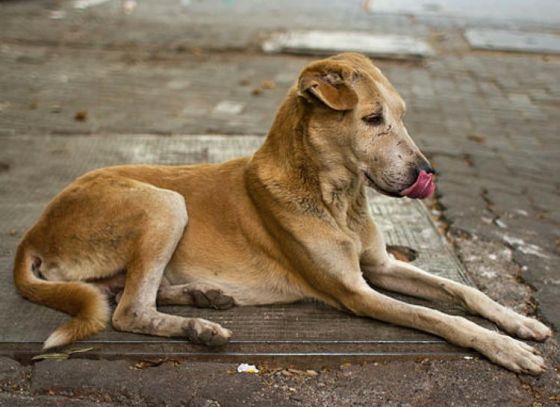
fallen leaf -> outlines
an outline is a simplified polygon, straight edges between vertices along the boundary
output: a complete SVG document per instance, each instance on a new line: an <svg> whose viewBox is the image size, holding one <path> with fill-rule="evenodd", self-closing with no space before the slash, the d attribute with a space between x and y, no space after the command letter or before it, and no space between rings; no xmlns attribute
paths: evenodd
<svg viewBox="0 0 560 407"><path fill-rule="evenodd" d="M134 366L137 369L144 369L152 367L156 367L161 365L166 361L163 359L159 359L157 360L145 360L137 362Z"/></svg>
<svg viewBox="0 0 560 407"><path fill-rule="evenodd" d="M87 347L85 348L71 348L67 350L61 352L40 354L33 357L32 356L32 360L43 360L48 359L61 360L65 360L69 358L71 354L78 353L82 353L90 351L94 349L94 347Z"/></svg>
<svg viewBox="0 0 560 407"><path fill-rule="evenodd" d="M483 135L476 133L472 133L468 135L467 134L467 138L472 141L482 144L485 142L485 138Z"/></svg>
<svg viewBox="0 0 560 407"><path fill-rule="evenodd" d="M69 358L69 354L65 353L46 353L44 354L37 355L33 357L32 356L32 360L65 360Z"/></svg>
<svg viewBox="0 0 560 407"><path fill-rule="evenodd" d="M86 111L79 111L75 113L74 118L77 121L85 122L87 119L88 114L87 113Z"/></svg>
<svg viewBox="0 0 560 407"><path fill-rule="evenodd" d="M276 88L276 83L272 80L263 80L261 83L261 88L264 89L272 89Z"/></svg>
<svg viewBox="0 0 560 407"><path fill-rule="evenodd" d="M191 48L191 54L197 57L199 57L203 55L204 53L202 49L197 47L193 47L195 48Z"/></svg>
<svg viewBox="0 0 560 407"><path fill-rule="evenodd" d="M70 354L68 355L75 353L83 353L88 352L94 349L94 347L87 347L85 348L72 348L64 352L65 353Z"/></svg>

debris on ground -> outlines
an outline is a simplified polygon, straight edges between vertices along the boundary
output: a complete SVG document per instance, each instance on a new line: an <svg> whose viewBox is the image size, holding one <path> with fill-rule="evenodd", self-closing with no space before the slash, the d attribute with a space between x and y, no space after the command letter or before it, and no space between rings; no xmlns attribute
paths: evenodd
<svg viewBox="0 0 560 407"><path fill-rule="evenodd" d="M33 356L31 360L37 361L44 360L65 360L70 358L70 355L78 353L83 353L88 352L94 349L94 347L88 347L84 348L71 348L67 350L60 352L51 352L37 355Z"/></svg>
<svg viewBox="0 0 560 407"><path fill-rule="evenodd" d="M74 118L77 121L83 122L87 121L88 114L87 111L79 111L75 113Z"/></svg>
<svg viewBox="0 0 560 407"><path fill-rule="evenodd" d="M265 90L271 90L276 88L277 86L276 82L273 80L263 80L260 85L260 86L253 89L251 93L253 94L251 95L257 96L261 94ZM248 84L248 80L247 83L243 82L239 84L243 84L242 85Z"/></svg>
<svg viewBox="0 0 560 407"><path fill-rule="evenodd" d="M240 373L251 373L251 374L255 373L259 373L259 371L255 365L245 363L241 363L237 368L237 372Z"/></svg>
<svg viewBox="0 0 560 407"><path fill-rule="evenodd" d="M477 143L481 144L485 143L486 139L485 136L478 133L472 133L468 135L467 134L467 139L468 139Z"/></svg>
<svg viewBox="0 0 560 407"><path fill-rule="evenodd" d="M267 90L276 88L276 84L275 81L271 80L263 80L261 83L261 89L263 89Z"/></svg>
<svg viewBox="0 0 560 407"><path fill-rule="evenodd" d="M242 112L244 108L244 104L235 101L223 100L214 107L213 112L219 114L236 115Z"/></svg>
<svg viewBox="0 0 560 407"><path fill-rule="evenodd" d="M123 4L123 11L128 15L132 13L137 6L137 2L134 0L126 0Z"/></svg>
<svg viewBox="0 0 560 407"><path fill-rule="evenodd" d="M158 359L152 360L143 360L136 362L132 368L132 369L139 370L160 366L166 363L168 363L174 366L178 366L180 363L180 361L175 359L159 358Z"/></svg>
<svg viewBox="0 0 560 407"><path fill-rule="evenodd" d="M74 8L83 10L92 7L103 4L104 3L110 1L108 0L77 0L75 1L74 2Z"/></svg>

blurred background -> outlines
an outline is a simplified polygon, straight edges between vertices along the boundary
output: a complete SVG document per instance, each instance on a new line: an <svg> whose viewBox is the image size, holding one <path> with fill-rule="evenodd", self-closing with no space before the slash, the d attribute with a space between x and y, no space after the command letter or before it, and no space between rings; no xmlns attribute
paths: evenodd
<svg viewBox="0 0 560 407"><path fill-rule="evenodd" d="M112 160L147 162L155 159L149 147L157 140L181 136L265 136L276 108L304 65L320 56L352 50L368 54L396 87L409 106L406 121L409 132L439 171L437 197L426 203L432 216L477 286L499 301L519 311L540 317L555 328L560 326L560 2L556 0L372 0L368 1L302 0L59 0L4 0L0 2L0 188L1 256L10 260L16 243L32 219L19 216L23 207L39 196L41 203L31 211L34 216L57 185L67 181L67 175L57 173L56 161L75 159L97 166L109 152L108 140L122 140L123 148ZM497 405L499 399L508 405L548 405L559 401L556 344L547 349L552 369L547 378L533 383L536 393L510 373L474 366L464 388L479 397L474 405ZM171 144L156 160L170 164L208 160L207 150L186 157ZM461 373L463 367L442 365L436 371L444 381ZM488 381L484 393L477 392L477 377L500 377L497 388ZM81 149L70 148L72 141L80 139ZM394 381L395 395L402 385ZM438 392L444 401L445 385Z"/></svg>

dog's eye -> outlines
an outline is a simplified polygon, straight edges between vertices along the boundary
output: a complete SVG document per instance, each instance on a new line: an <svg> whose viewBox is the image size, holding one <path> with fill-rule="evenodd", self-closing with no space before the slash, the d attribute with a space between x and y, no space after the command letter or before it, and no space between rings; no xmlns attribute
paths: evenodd
<svg viewBox="0 0 560 407"><path fill-rule="evenodd" d="M377 126L383 124L384 122L384 118L382 113L376 113L363 117L363 119L362 120L368 124L373 126Z"/></svg>

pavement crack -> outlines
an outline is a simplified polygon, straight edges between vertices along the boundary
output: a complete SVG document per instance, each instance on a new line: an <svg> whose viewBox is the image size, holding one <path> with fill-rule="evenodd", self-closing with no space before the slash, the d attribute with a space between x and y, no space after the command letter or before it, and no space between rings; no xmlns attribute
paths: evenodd
<svg viewBox="0 0 560 407"><path fill-rule="evenodd" d="M482 188L480 195L485 204L485 207L492 216L491 222L497 226L503 229L507 228L506 223L501 220L502 215L497 212L495 208L495 204L490 197L489 192L487 188Z"/></svg>
<svg viewBox="0 0 560 407"><path fill-rule="evenodd" d="M466 164L470 167L475 167L474 162L471 154L467 153L464 153L463 156L463 158Z"/></svg>
<svg viewBox="0 0 560 407"><path fill-rule="evenodd" d="M489 192L487 188L481 188L481 190L480 195L484 202L485 202L485 206L488 211L494 215L497 216L497 215L494 210L495 203L490 199Z"/></svg>
<svg viewBox="0 0 560 407"><path fill-rule="evenodd" d="M447 208L439 200L443 195L439 189L435 199L429 205L433 217L439 229L451 246L455 254L465 269L467 274L471 281L480 280L475 262L469 260L468 256L465 258L464 248L466 241L484 246L485 239L459 227L453 225L453 220L446 216ZM538 309L535 297L536 288L528 282L522 276L522 271L527 268L515 260L514 253L520 253L519 248L503 239L492 239L487 243L498 244L510 251L511 255L504 262L511 264L507 268L516 283L523 287L527 290L527 296L523 300L527 314L533 316L538 315ZM480 196L484 202L486 208L493 218L492 221L499 226L500 218L499 214L495 210L494 203L490 197L488 189L482 188L480 191ZM488 273L489 271L480 270L480 274ZM505 269L508 264L504 264ZM516 270L516 272L511 272L511 270ZM433 215L437 212L437 216Z"/></svg>

